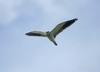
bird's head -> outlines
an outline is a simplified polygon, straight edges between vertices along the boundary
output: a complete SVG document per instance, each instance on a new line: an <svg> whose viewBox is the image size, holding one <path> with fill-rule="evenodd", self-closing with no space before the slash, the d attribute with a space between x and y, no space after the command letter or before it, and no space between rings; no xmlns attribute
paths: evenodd
<svg viewBox="0 0 100 72"><path fill-rule="evenodd" d="M50 33L51 32L47 31L46 34L49 35Z"/></svg>

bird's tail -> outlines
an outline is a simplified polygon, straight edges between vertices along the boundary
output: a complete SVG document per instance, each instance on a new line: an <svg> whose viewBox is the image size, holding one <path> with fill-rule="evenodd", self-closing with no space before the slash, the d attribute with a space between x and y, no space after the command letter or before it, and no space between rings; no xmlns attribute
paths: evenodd
<svg viewBox="0 0 100 72"><path fill-rule="evenodd" d="M48 39L51 41L57 46L57 44L55 40L54 41L54 36L50 35L47 35Z"/></svg>
<svg viewBox="0 0 100 72"><path fill-rule="evenodd" d="M51 41L56 45L57 47L57 43L55 41Z"/></svg>

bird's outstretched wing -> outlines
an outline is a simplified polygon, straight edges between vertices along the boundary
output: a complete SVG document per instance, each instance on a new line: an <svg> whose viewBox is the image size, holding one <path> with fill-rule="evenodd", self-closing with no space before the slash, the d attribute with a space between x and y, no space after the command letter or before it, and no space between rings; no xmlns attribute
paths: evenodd
<svg viewBox="0 0 100 72"><path fill-rule="evenodd" d="M46 36L46 32L36 31L32 31L27 33L26 34L26 35L31 36L40 36L45 37Z"/></svg>
<svg viewBox="0 0 100 72"><path fill-rule="evenodd" d="M55 37L66 28L73 24L77 19L76 18L68 21L66 21L61 23L56 26L51 32L54 36Z"/></svg>

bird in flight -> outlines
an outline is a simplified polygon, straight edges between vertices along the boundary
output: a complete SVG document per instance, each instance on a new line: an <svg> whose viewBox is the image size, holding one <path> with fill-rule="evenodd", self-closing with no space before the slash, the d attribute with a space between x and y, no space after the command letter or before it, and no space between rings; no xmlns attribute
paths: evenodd
<svg viewBox="0 0 100 72"><path fill-rule="evenodd" d="M29 36L35 36L46 37L51 41L57 46L57 44L55 40L56 36L65 29L71 25L76 21L79 19L75 18L70 20L69 20L61 23L56 26L53 30L45 32L39 31L33 31L26 33L25 34Z"/></svg>

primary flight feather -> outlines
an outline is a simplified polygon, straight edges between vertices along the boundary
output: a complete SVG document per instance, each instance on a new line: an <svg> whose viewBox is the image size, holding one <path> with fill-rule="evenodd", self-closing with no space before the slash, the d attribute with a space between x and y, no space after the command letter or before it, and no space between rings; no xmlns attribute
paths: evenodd
<svg viewBox="0 0 100 72"><path fill-rule="evenodd" d="M26 33L26 35L31 36L37 36L48 37L50 41L52 41L57 47L57 44L55 40L55 38L58 34L71 25L77 20L79 19L75 18L74 19L63 22L57 25L53 30L49 32L50 31L45 32L37 31L33 31Z"/></svg>

